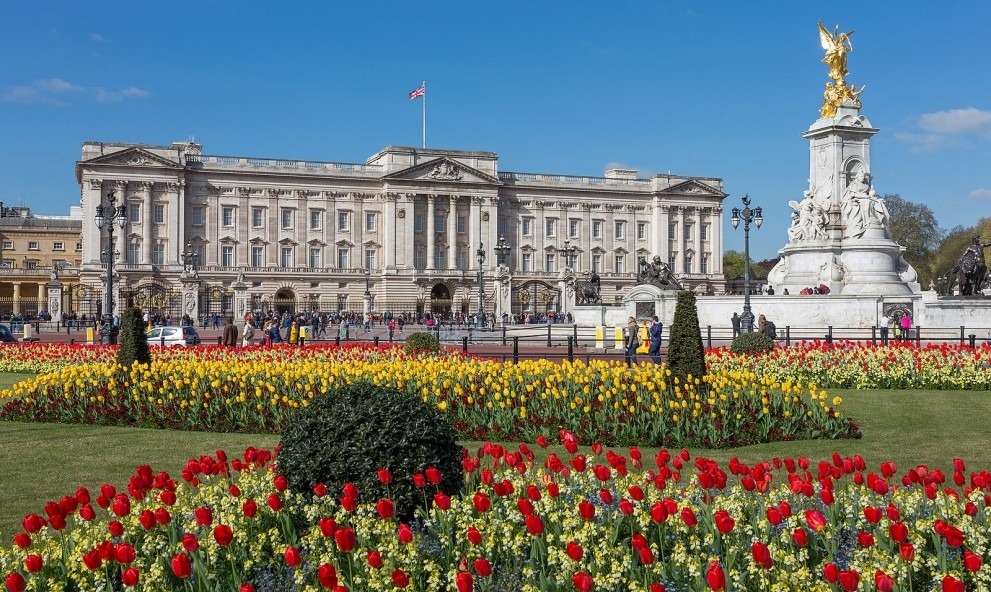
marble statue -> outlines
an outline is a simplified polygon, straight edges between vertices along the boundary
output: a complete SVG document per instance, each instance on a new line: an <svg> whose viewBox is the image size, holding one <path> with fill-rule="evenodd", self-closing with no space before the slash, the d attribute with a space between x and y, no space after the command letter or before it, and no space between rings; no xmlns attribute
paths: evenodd
<svg viewBox="0 0 991 592"><path fill-rule="evenodd" d="M843 193L841 200L841 207L847 228L848 237L859 238L863 236L868 228L883 228L885 238L890 238L888 226L889 220L889 214L883 199L879 198L869 181L869 175L862 169L857 171Z"/></svg>
<svg viewBox="0 0 991 592"><path fill-rule="evenodd" d="M792 224L788 231L789 239L793 242L808 240L818 240L827 238L826 228L828 221L827 213L815 202L812 190L805 190L802 202L789 201L789 205L794 211L792 215Z"/></svg>

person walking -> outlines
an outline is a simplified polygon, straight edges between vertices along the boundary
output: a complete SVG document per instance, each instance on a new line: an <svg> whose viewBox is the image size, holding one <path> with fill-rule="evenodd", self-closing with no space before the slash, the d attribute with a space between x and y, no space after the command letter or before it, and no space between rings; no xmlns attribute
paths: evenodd
<svg viewBox="0 0 991 592"><path fill-rule="evenodd" d="M238 330L234 323L233 317L228 317L224 328L222 337L223 345L227 347L237 347Z"/></svg>
<svg viewBox="0 0 991 592"><path fill-rule="evenodd" d="M901 325L901 335L903 340L911 340L911 332L912 322L910 317L907 313L902 316L900 323Z"/></svg>
<svg viewBox="0 0 991 592"><path fill-rule="evenodd" d="M255 329L254 329L252 316L249 313L244 320L244 326L242 330L242 347L253 345L253 337Z"/></svg>
<svg viewBox="0 0 991 592"><path fill-rule="evenodd" d="M639 327L637 326L635 317L630 316L626 327L625 344L625 355L628 366L632 367L637 364L636 351L640 347L639 334Z"/></svg>
<svg viewBox="0 0 991 592"><path fill-rule="evenodd" d="M737 312L734 312L731 318L732 331L732 335L734 339L740 335L741 331L741 321L739 316Z"/></svg>
<svg viewBox="0 0 991 592"><path fill-rule="evenodd" d="M891 319L885 312L881 317L879 323L879 327L881 340L883 345L888 345L889 330L889 326L891 323Z"/></svg>
<svg viewBox="0 0 991 592"><path fill-rule="evenodd" d="M655 314L652 318L652 323L648 329L649 343L650 343L648 352L653 362L659 364L661 361L661 346L663 330L663 325Z"/></svg>

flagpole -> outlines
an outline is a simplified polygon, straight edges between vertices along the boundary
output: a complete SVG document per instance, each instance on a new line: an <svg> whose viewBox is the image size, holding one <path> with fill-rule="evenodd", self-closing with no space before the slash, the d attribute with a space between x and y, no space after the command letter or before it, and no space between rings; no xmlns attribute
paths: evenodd
<svg viewBox="0 0 991 592"><path fill-rule="evenodd" d="M425 88L426 83L423 80L422 87L424 90L421 98L422 100L422 127L423 131L422 134L423 135L422 142L423 144L422 148L426 149L426 116L425 101L426 97Z"/></svg>

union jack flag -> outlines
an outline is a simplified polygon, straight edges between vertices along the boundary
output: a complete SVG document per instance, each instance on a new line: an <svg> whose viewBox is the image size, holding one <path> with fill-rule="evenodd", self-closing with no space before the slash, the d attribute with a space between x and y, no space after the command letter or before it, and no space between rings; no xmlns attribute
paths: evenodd
<svg viewBox="0 0 991 592"><path fill-rule="evenodd" d="M414 90L409 93L409 99L411 100L425 95L425 84L422 84L420 87Z"/></svg>

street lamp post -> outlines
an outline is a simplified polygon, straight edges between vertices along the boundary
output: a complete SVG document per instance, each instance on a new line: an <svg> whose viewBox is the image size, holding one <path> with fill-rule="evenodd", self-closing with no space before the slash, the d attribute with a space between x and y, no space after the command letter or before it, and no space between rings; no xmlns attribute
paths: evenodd
<svg viewBox="0 0 991 592"><path fill-rule="evenodd" d="M566 270L571 270L574 257L578 249L578 247L574 245L571 245L569 240L565 240L564 247L560 249L560 250L565 258L565 266Z"/></svg>
<svg viewBox="0 0 991 592"><path fill-rule="evenodd" d="M477 330L481 330L484 326L483 315L484 317L484 294L483 271L483 265L486 258L485 251L481 242L478 249L476 252L476 260L478 264L478 287L479 291L478 312L476 319L476 326Z"/></svg>
<svg viewBox="0 0 991 592"><path fill-rule="evenodd" d="M749 233L751 221L759 229L763 221L761 207L757 207L752 210L749 208L751 201L748 194L742 198L745 207L742 211L738 208L732 209L731 225L736 229L742 219L744 223L745 242L744 279L744 306L741 318L741 329L743 333L753 332L754 317L750 305L750 268L749 245Z"/></svg>
<svg viewBox="0 0 991 592"><path fill-rule="evenodd" d="M497 245L493 248L497 255L498 266L505 266L511 247L506 241L504 236L500 236Z"/></svg>
<svg viewBox="0 0 991 592"><path fill-rule="evenodd" d="M101 204L96 207L95 223L98 229L102 229L105 222L107 223L108 242L104 252L106 259L106 281L103 308L105 321L100 328L101 340L105 345L116 345L118 330L114 325L113 318L114 303L113 296L113 269L116 256L120 254L114 250L114 223L122 230L126 226L127 220L126 205L116 206L115 192L111 192L106 195L108 204L105 206Z"/></svg>
<svg viewBox="0 0 991 592"><path fill-rule="evenodd" d="M365 318L362 320L368 328L369 321L368 317L371 312L371 305L370 280L371 271L368 267L362 271L365 278L365 289L363 297L363 308L364 306L363 314Z"/></svg>

